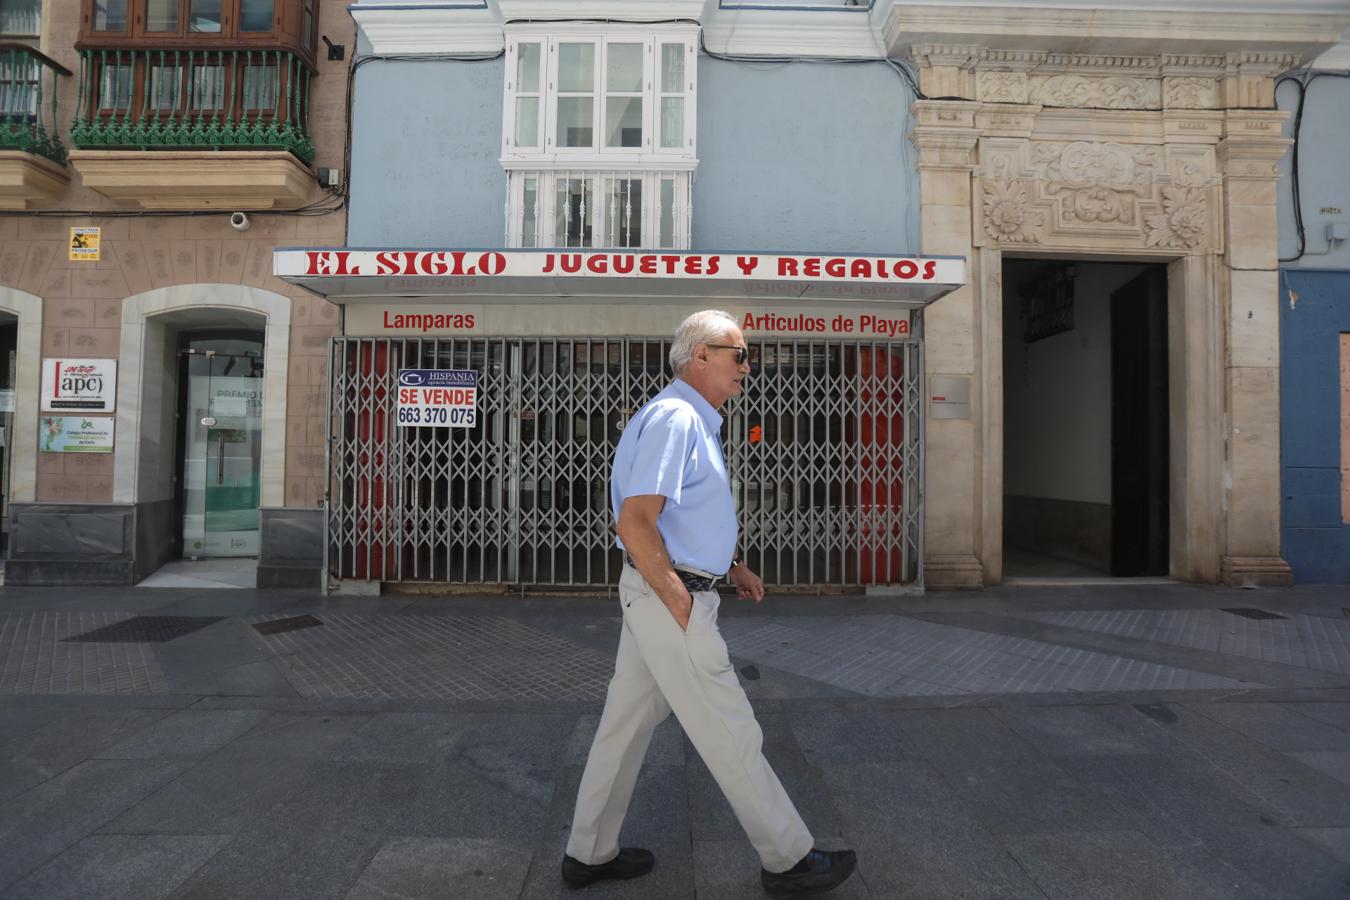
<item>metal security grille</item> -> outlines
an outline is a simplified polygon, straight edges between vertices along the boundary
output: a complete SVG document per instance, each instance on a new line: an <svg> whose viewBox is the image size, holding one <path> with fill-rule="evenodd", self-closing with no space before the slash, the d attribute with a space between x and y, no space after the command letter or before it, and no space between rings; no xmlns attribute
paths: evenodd
<svg viewBox="0 0 1350 900"><path fill-rule="evenodd" d="M617 584L621 563L614 542L608 492L609 465L624 422L671 379L667 340L642 338L571 339L499 338L334 338L331 348L327 570L338 579L590 587ZM754 366L746 395L731 403L723 443L742 520L741 548L768 585L841 587L916 582L922 556L920 510L922 475L919 342L771 341L750 341ZM402 368L474 369L479 373L478 420L474 428L399 427L395 421L397 371Z"/></svg>

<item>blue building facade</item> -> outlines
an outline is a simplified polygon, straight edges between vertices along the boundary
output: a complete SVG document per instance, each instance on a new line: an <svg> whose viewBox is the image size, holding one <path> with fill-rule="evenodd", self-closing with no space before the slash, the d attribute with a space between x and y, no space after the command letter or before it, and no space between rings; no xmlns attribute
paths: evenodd
<svg viewBox="0 0 1350 900"><path fill-rule="evenodd" d="M350 434L330 433L338 512L329 515L329 572L342 579L607 584L607 510L582 484L603 479L608 449L628 413L668 374L651 368L664 338L687 312L715 305L732 311L759 355L755 391L730 420L727 446L751 543L748 553L780 585L983 587L1051 560L1079 576L1160 575L1186 581L1268 584L1343 578L1324 560L1344 556L1331 501L1340 495L1332 350L1341 248L1318 257L1322 204L1305 204L1304 257L1294 262L1285 157L1298 85L1275 82L1335 46L1350 19L1319 0L1293 0L1279 16L1236 3L1215 35L1212 9L1156 13L1157 4L934 4L693 0L478 0L420 5L365 0L352 6L359 51L352 68L348 235L344 254L278 251L276 273L343 306L343 332L330 367L335 408ZM380 378L408 366L474 368L495 408L465 450L458 436L405 454L407 433L389 431ZM1336 82L1309 84L1300 145L1305 195L1345 177L1333 169ZM931 263L952 279L914 286Z"/></svg>
<svg viewBox="0 0 1350 900"><path fill-rule="evenodd" d="M1285 133L1297 142L1282 167L1280 202L1281 443L1283 504L1282 527L1284 553L1299 583L1344 583L1350 581L1350 471L1350 339L1350 248L1345 239L1350 223L1350 171L1345 164L1344 149L1350 137L1350 73L1346 69L1318 68L1288 75L1280 83L1277 98L1281 108L1292 113Z"/></svg>

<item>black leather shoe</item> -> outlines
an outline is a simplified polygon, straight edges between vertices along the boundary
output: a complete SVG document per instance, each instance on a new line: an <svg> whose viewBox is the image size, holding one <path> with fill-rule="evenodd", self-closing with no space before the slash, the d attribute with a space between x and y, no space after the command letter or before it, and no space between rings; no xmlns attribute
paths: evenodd
<svg viewBox="0 0 1350 900"><path fill-rule="evenodd" d="M567 886L574 889L584 887L601 880L610 879L631 879L647 874L654 866L654 855L649 850L633 848L623 848L615 858L603 864L595 865L586 865L565 854L561 867L562 877Z"/></svg>
<svg viewBox="0 0 1350 900"><path fill-rule="evenodd" d="M761 870L761 881L764 888L772 897L800 897L825 893L837 887L850 877L856 866L856 854L853 850L827 851L812 849L795 867L783 873L773 873Z"/></svg>

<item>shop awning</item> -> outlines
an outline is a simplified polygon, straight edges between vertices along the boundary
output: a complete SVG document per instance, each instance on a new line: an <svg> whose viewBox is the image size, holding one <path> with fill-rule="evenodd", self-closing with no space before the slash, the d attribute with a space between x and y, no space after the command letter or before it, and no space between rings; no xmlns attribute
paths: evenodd
<svg viewBox="0 0 1350 900"><path fill-rule="evenodd" d="M575 299L593 302L659 302L673 298L700 299L807 301L814 305L841 303L880 303L891 309L917 310L966 284L967 268L963 258L820 254L766 254L624 250L418 250L323 248L285 248L274 251L275 276L339 303L388 303L395 300L426 301L438 298L483 303Z"/></svg>

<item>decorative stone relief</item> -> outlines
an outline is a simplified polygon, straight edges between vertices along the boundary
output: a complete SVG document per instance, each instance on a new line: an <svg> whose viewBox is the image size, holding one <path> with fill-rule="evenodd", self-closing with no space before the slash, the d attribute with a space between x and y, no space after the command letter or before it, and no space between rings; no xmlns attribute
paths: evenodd
<svg viewBox="0 0 1350 900"><path fill-rule="evenodd" d="M977 171L982 187L976 195L982 213L977 245L1034 245L1088 249L1121 247L1150 248L1187 252L1218 246L1211 208L1218 179L1213 146L1137 144L1086 141L1054 142L990 136L981 139Z"/></svg>
<svg viewBox="0 0 1350 900"><path fill-rule="evenodd" d="M1218 84L1213 78L1193 77L1169 77L1164 79L1164 105L1170 109L1211 109L1217 107Z"/></svg>
<svg viewBox="0 0 1350 900"><path fill-rule="evenodd" d="M1127 109L1155 109L1160 107L1160 80L1152 78L1115 76L1097 77L1067 74L1050 76L1030 76L1030 102L1057 107Z"/></svg>
<svg viewBox="0 0 1350 900"><path fill-rule="evenodd" d="M1030 188L1020 181L993 179L986 179L983 184L984 192L984 231L995 240L1006 243L1040 243L1044 237L1045 213L1032 207Z"/></svg>
<svg viewBox="0 0 1350 900"><path fill-rule="evenodd" d="M1208 232L1208 212L1205 191L1201 189L1176 186L1166 186L1161 189L1163 213L1148 216L1146 220L1146 246L1180 249L1193 249L1201 244Z"/></svg>
<svg viewBox="0 0 1350 900"><path fill-rule="evenodd" d="M987 102L1025 104L1028 98L1028 85L1026 72L979 71L977 75L977 96L982 101Z"/></svg>
<svg viewBox="0 0 1350 900"><path fill-rule="evenodd" d="M1155 180L1159 154L1158 148L1150 146L1128 146L1113 142L1098 143L1085 141L1078 141L1065 144L1044 142L1033 144L1031 150L1031 165L1048 181L1073 187L1104 186L1122 190L1132 190L1142 193Z"/></svg>
<svg viewBox="0 0 1350 900"><path fill-rule="evenodd" d="M1072 193L1071 201L1066 199L1066 217L1085 222L1118 222L1131 225L1135 220L1135 200L1128 195L1104 188L1083 188Z"/></svg>

